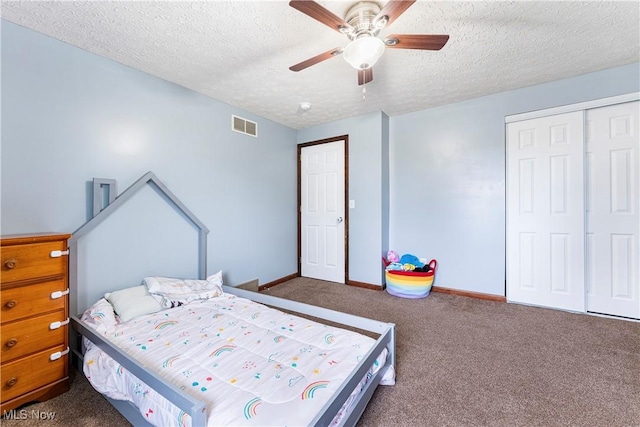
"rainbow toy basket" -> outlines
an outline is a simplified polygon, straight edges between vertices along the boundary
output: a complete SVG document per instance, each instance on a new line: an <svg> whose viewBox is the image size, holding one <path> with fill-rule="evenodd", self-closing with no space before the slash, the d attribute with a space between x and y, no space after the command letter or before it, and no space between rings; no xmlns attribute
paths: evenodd
<svg viewBox="0 0 640 427"><path fill-rule="evenodd" d="M427 297L429 295L434 279L437 263L434 258L428 263L431 268L430 272L398 271L399 270L385 271L386 283L386 289L389 294L399 297L414 299Z"/></svg>

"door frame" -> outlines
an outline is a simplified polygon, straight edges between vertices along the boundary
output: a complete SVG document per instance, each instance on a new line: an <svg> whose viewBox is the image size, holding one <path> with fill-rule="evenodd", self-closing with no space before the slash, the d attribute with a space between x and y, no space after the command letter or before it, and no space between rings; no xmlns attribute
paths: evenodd
<svg viewBox="0 0 640 427"><path fill-rule="evenodd" d="M301 194L302 190L301 185L301 157L302 149L306 147L340 141L344 141L344 204L345 208L344 213L344 277L345 284L348 284L349 280L348 269L349 271L349 202L349 176L348 172L349 158L348 143L349 139L348 134L334 137L303 143L297 145L297 242L297 250L298 254L297 269L297 276L301 277L302 246L301 201Z"/></svg>

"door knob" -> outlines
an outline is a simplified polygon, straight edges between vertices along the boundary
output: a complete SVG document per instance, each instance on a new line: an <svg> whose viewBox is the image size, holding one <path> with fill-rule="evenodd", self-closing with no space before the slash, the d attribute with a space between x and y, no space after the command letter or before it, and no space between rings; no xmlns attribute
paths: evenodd
<svg viewBox="0 0 640 427"><path fill-rule="evenodd" d="M337 221L338 223L342 223L343 221L343 217L338 217Z"/></svg>

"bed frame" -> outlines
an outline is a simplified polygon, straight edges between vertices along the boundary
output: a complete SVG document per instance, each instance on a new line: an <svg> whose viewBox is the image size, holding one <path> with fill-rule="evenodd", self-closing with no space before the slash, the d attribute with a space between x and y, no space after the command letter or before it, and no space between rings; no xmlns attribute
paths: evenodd
<svg viewBox="0 0 640 427"><path fill-rule="evenodd" d="M151 185L167 203L174 207L179 215L189 222L198 230L199 278L206 279L206 254L208 229L186 207L152 172L148 172L117 197L109 196L109 204L100 210L97 206L103 197L99 194L99 185L105 182L115 185L114 180L94 180L94 217L76 230L68 241L69 253L69 272L71 328L70 344L73 350L75 366L82 372L81 336L86 337L130 372L182 410L191 416L193 426L206 426L207 414L206 404L145 369L145 367L98 334L79 318L87 307L79 303L77 296L80 284L78 278L78 242L123 204L147 185ZM379 334L375 344L313 420L311 426L328 426L353 390L364 376L379 354L386 348L388 352L386 364L368 381L349 412L343 418L340 425L354 426L364 411L376 388L389 369L395 369L395 325L349 314L245 290L224 285L224 292L277 308ZM134 426L150 426L133 403L106 398ZM118 289L97 290L82 289L94 303L106 292ZM140 282L141 276L132 279Z"/></svg>

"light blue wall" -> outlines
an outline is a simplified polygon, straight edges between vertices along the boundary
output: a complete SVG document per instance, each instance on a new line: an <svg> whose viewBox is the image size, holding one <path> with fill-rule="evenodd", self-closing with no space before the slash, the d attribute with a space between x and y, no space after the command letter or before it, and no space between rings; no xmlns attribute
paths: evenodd
<svg viewBox="0 0 640 427"><path fill-rule="evenodd" d="M71 233L88 219L89 186L91 178L116 178L122 190L150 169L210 228L208 271L225 270L228 282L237 283L257 277L264 283L296 272L296 144L349 134L349 192L357 207L350 211L350 280L373 284L382 284L380 256L389 249L439 259L437 286L504 295L505 179L504 116L640 90L640 66L636 64L390 118L379 112L296 131L183 88L1 20L2 29L1 234L25 233L49 230ZM154 203L152 194L143 195L138 204L154 206L148 210L129 208L140 222L169 221L170 214ZM237 114L259 123L259 139L230 132L230 114ZM175 253L192 256L192 235L175 247ZM109 231L103 239L111 240L115 251L123 247L122 238ZM167 232L184 235L183 225L168 225ZM136 233L137 244L143 246L152 236Z"/></svg>
<svg viewBox="0 0 640 427"><path fill-rule="evenodd" d="M346 134L349 136L349 199L355 200L355 208L349 210L349 280L378 285L382 284L381 268L382 224L382 134L383 113L378 112L312 127L298 131L297 142L302 143L320 140Z"/></svg>
<svg viewBox="0 0 640 427"><path fill-rule="evenodd" d="M439 263L435 285L504 296L505 279L505 116L530 111L640 91L640 63L630 65L522 89L497 94L390 118L390 161L391 201L390 246L400 253L409 253L437 259Z"/></svg>
<svg viewBox="0 0 640 427"><path fill-rule="evenodd" d="M233 284L258 277L263 284L297 271L296 188L296 131L186 89L2 20L2 87L1 234L48 231L73 232L88 219L88 182L95 177L116 179L122 191L147 171L152 171L209 227L208 266L210 273L224 268L226 280ZM259 139L230 131L231 113L259 122ZM157 220L155 209L135 211L142 219ZM121 236L109 235L122 249L127 247ZM192 247L174 247L175 255L190 252ZM148 237L129 230L141 242Z"/></svg>

